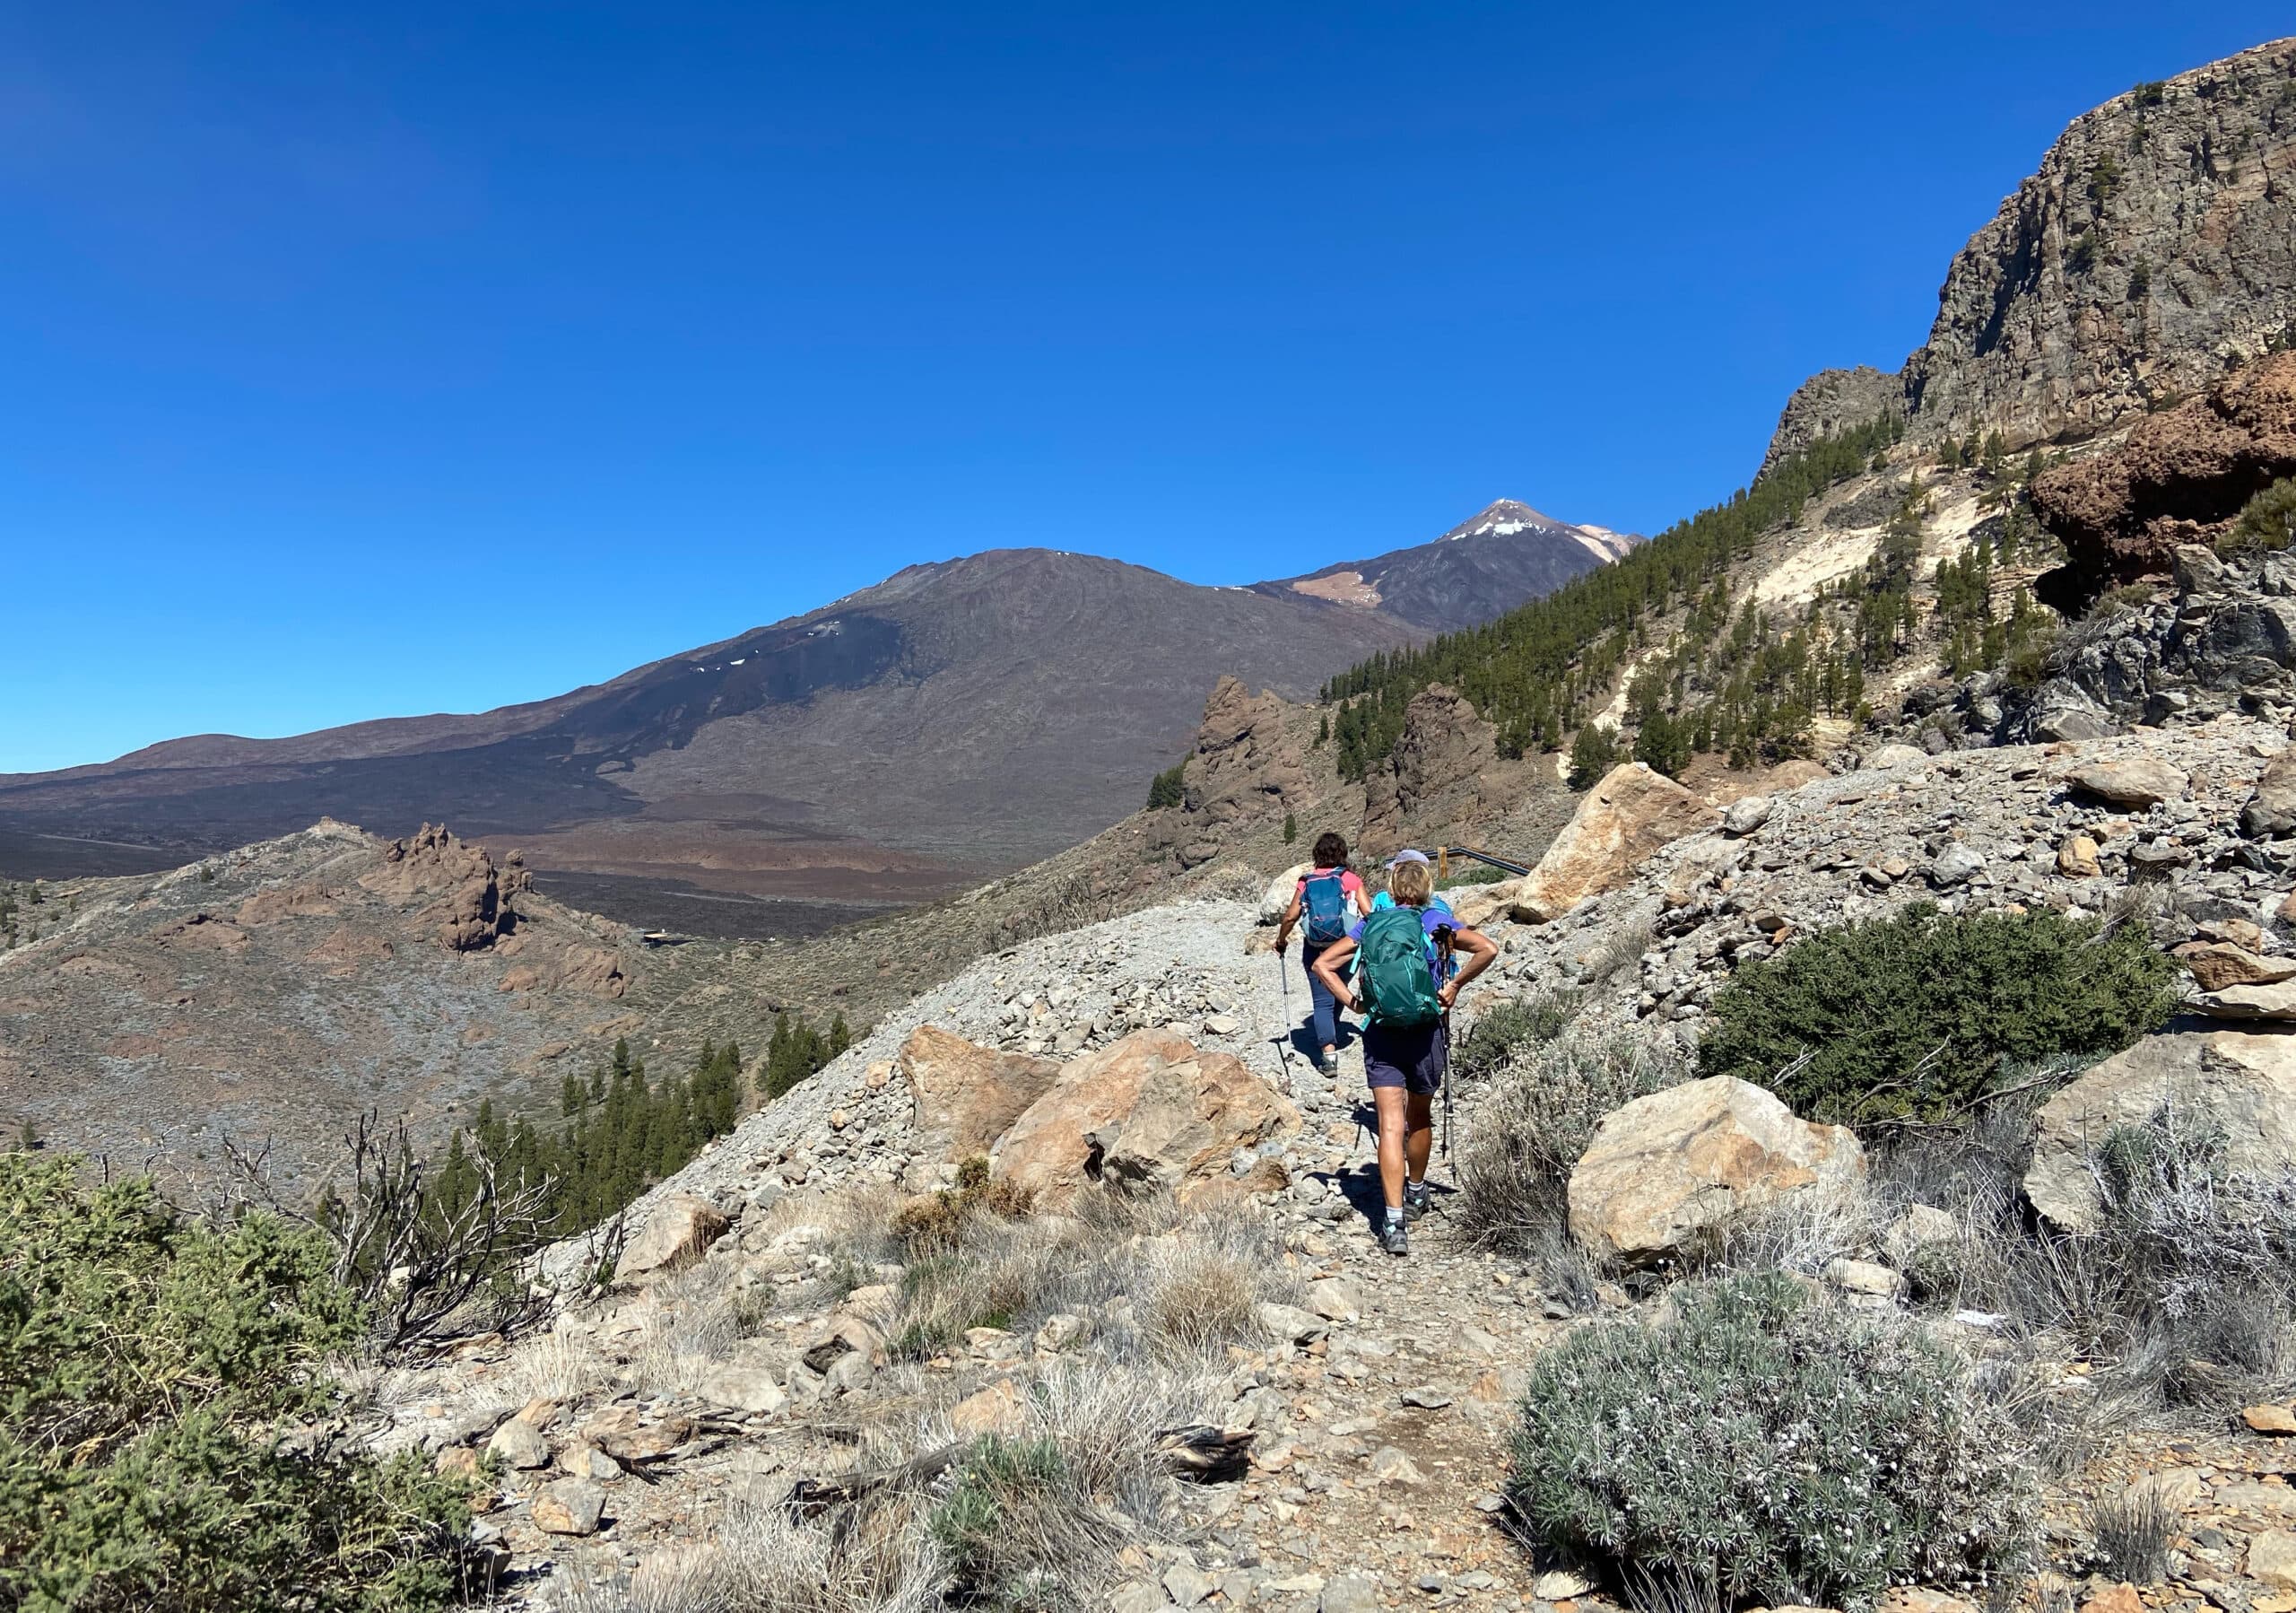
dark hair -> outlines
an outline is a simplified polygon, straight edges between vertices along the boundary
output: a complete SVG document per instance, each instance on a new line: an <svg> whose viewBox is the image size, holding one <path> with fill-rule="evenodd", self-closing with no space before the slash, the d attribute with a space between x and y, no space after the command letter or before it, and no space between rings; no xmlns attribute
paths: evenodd
<svg viewBox="0 0 2296 1613"><path fill-rule="evenodd" d="M1318 835L1314 844L1312 855L1315 867L1322 868L1338 868L1346 865L1349 853L1347 844L1343 837L1335 832L1326 831Z"/></svg>

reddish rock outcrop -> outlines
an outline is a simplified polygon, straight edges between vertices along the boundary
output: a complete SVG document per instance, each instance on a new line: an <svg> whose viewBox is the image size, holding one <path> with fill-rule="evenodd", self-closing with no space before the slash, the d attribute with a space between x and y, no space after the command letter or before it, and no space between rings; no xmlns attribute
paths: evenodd
<svg viewBox="0 0 2296 1613"><path fill-rule="evenodd" d="M2246 502L2277 479L2296 474L2296 352L2272 356L2225 379L2207 393L2137 423L2120 446L2087 459L2057 467L2036 478L2030 493L2040 521L2065 544L2071 556L2065 579L2077 596L2145 576L2170 573L2178 545L2210 542L2225 533Z"/></svg>
<svg viewBox="0 0 2296 1613"><path fill-rule="evenodd" d="M395 841L385 850L383 866L359 880L361 887L386 898L412 903L429 898L422 915L441 946L456 953L479 949L510 933L517 921L512 900L529 885L521 859L513 855L500 870L483 848L463 841L442 827L425 824L414 836Z"/></svg>

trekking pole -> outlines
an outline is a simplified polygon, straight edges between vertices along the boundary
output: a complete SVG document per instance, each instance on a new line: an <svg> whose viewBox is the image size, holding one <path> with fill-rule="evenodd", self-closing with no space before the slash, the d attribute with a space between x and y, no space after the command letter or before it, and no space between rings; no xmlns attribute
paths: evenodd
<svg viewBox="0 0 2296 1613"><path fill-rule="evenodd" d="M1440 1016L1444 1051L1441 1089L1443 1106L1442 1153L1447 1170L1455 1173L1453 1155L1453 1103L1450 1063L1451 1043L1451 1025L1450 1010L1445 1007ZM1438 929L1436 938L1438 960L1439 986L1448 983L1453 959L1454 933L1450 928Z"/></svg>
<svg viewBox="0 0 2296 1613"><path fill-rule="evenodd" d="M1292 1038L1295 1028L1290 1007L1288 962L1280 945L1276 951L1283 1018L1278 1042L1279 1065L1289 1082L1289 1055Z"/></svg>

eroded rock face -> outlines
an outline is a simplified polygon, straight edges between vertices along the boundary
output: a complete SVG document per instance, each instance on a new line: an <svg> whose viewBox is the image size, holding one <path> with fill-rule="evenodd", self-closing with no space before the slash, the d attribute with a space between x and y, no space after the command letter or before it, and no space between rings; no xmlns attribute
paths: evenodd
<svg viewBox="0 0 2296 1613"><path fill-rule="evenodd" d="M1800 451L1820 438L1866 424L1885 414L1902 414L1904 408L1903 378L1869 366L1822 371L1798 386L1784 408L1757 475L1768 473L1778 461Z"/></svg>
<svg viewBox="0 0 2296 1613"><path fill-rule="evenodd" d="M916 1030L900 1049L895 1065L910 1090L920 1147L943 1158L954 1161L989 1155L1020 1115L1048 1090L1061 1068L1056 1061L984 1048L929 1024Z"/></svg>
<svg viewBox="0 0 2296 1613"><path fill-rule="evenodd" d="M1215 830L1283 812L1305 797L1307 780L1302 756L1284 737L1284 702L1271 692L1254 696L1238 678L1222 676L1209 698L1186 773L1185 807L1189 815Z"/></svg>
<svg viewBox="0 0 2296 1613"><path fill-rule="evenodd" d="M1638 762L1618 766L1593 788L1518 891L1512 912L1519 922L1547 922L1586 898L1623 883L1642 861L1676 839L1720 824L1721 815L1679 784Z"/></svg>
<svg viewBox="0 0 2296 1613"><path fill-rule="evenodd" d="M2031 486L2031 503L2043 524L2066 544L2070 557L2064 590L2076 597L2147 576L2167 576L2177 568L2179 546L2206 545L2225 533L2248 501L2279 478L2296 473L2296 352L2266 358L2226 378L2206 393L2135 424L2118 448L2044 472ZM2182 580L2204 588L2211 579L2196 576Z"/></svg>
<svg viewBox="0 0 2296 1613"><path fill-rule="evenodd" d="M2019 444L2072 429L2099 428L2143 410L2150 401L2205 388L2233 363L2260 355L2296 316L2296 188L2290 182L2296 129L2281 100L2296 62L2296 40L2280 39L2119 97L2076 119L1951 266L1929 341L1909 359L1904 374L1914 433L1926 440L1996 428Z"/></svg>
<svg viewBox="0 0 2296 1613"><path fill-rule="evenodd" d="M1416 694L1406 708L1403 733L1390 759L1374 765L1365 779L1366 803L1360 850L1366 858L1384 859L1404 845L1422 809L1473 783L1496 762L1496 728L1483 719L1470 701L1445 685L1434 684Z"/></svg>
<svg viewBox="0 0 2296 1613"><path fill-rule="evenodd" d="M467 952L488 946L515 928L514 896L528 888L528 877L520 859L512 856L500 870L483 848L463 841L442 827L425 824L414 836L392 841L385 850L383 866L358 881L362 887L389 899L410 902L430 898L422 918L431 925L438 944L448 951Z"/></svg>
<svg viewBox="0 0 2296 1613"><path fill-rule="evenodd" d="M993 1160L996 1173L1056 1205L1094 1181L1176 1190L1184 1200L1228 1175L1233 1151L1296 1133L1302 1123L1297 1107L1231 1054L1203 1051L1172 1031L1143 1030L1065 1065L1053 1086L1013 1122Z"/></svg>
<svg viewBox="0 0 2296 1613"><path fill-rule="evenodd" d="M2035 1209L2058 1227L2080 1233L2094 1229L2100 1212L2098 1185L2090 1165L2091 1155L2117 1130L2144 1124L2167 1109L2180 1125L2205 1129L2222 1137L2224 1165L2238 1171L2283 1171L2296 1166L2296 1030L2219 1030L2154 1035L2092 1068L2049 1100L2039 1112L2033 1157L2023 1184Z"/></svg>
<svg viewBox="0 0 2296 1613"><path fill-rule="evenodd" d="M1644 1262L1700 1245L1731 1221L1798 1194L1842 1190L1861 1178L1866 1165L1861 1147L1848 1129L1801 1121L1774 1094L1731 1077L1696 1080L1634 1100L1605 1117L1568 1183L1569 1225L1573 1236L1589 1253L1609 1261Z"/></svg>
<svg viewBox="0 0 2296 1613"><path fill-rule="evenodd" d="M2296 746L2292 746L2269 759L2239 816L2242 833L2251 838L2278 837L2296 833Z"/></svg>

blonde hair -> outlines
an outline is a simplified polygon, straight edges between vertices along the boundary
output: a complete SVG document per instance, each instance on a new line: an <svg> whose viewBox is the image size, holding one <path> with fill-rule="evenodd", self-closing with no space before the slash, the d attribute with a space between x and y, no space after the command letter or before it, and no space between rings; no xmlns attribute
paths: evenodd
<svg viewBox="0 0 2296 1613"><path fill-rule="evenodd" d="M1389 882L1390 893L1398 904L1409 906L1425 906L1432 897L1434 885L1432 868L1425 863L1413 861L1400 864L1392 870Z"/></svg>

